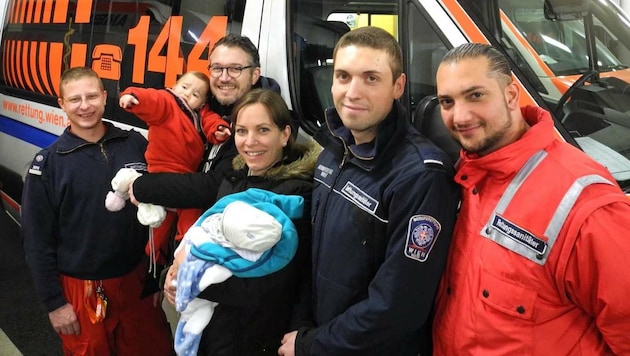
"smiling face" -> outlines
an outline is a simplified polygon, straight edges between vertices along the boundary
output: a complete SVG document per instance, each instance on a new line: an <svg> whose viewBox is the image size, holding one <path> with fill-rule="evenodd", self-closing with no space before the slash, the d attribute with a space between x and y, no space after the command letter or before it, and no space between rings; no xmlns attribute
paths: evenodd
<svg viewBox="0 0 630 356"><path fill-rule="evenodd" d="M467 152L485 155L515 141L527 130L527 126L521 115L518 100L518 87L515 82L495 75L490 75L488 60L483 55L454 62L442 63L439 67L436 75L438 98L440 104L442 117L446 126L454 137Z"/></svg>
<svg viewBox="0 0 630 356"><path fill-rule="evenodd" d="M186 101L190 108L195 109L200 108L205 102L209 88L208 83L201 79L190 73L186 73L180 78L173 87L172 91L181 98Z"/></svg>
<svg viewBox="0 0 630 356"><path fill-rule="evenodd" d="M58 99L58 103L61 108L66 114L71 126L71 130L74 134L87 140L96 136L100 136L103 130L102 119L105 109L107 94L103 88L98 78L85 76L83 77L62 82L60 94L62 95Z"/></svg>
<svg viewBox="0 0 630 356"><path fill-rule="evenodd" d="M232 105L247 92L248 92L257 81L260 75L260 67L244 68L237 78L230 77L227 70L223 70L221 75L218 78L210 77L212 93L220 104L225 105ZM220 45L214 49L210 57L210 66L229 67L246 67L252 65L250 56L245 51L238 47L231 47Z"/></svg>
<svg viewBox="0 0 630 356"><path fill-rule="evenodd" d="M277 162L283 158L283 148L285 147L290 136L291 130L288 125L283 128L279 128L274 122L265 106L260 103L255 103L243 107L238 113L234 127L234 135L235 145L239 154L244 160L249 169L251 175L259 176L263 174Z"/></svg>
<svg viewBox="0 0 630 356"><path fill-rule="evenodd" d="M402 74L394 80L389 57L386 51L372 48L353 45L338 48L334 60L334 76L331 90L335 107L343 123L352 133L357 144L369 142L375 138L377 125L382 122L391 110L394 100L399 98L403 94L405 83L405 75Z"/></svg>

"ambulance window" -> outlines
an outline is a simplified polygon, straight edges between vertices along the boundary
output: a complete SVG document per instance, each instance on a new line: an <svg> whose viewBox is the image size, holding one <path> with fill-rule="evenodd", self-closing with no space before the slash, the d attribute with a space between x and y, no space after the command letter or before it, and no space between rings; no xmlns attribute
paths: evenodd
<svg viewBox="0 0 630 356"><path fill-rule="evenodd" d="M142 12L144 16L133 26L129 29L128 45L125 51L125 65L130 71L129 75L125 75L120 78L120 90L130 86L137 86L157 88L172 87L180 75L188 71L199 71L207 74L209 50L220 38L233 31L240 33L244 13L245 1L207 1L183 0L174 2L172 6L150 2L150 6ZM129 114L122 110L118 110L117 117L120 121L127 121Z"/></svg>
<svg viewBox="0 0 630 356"><path fill-rule="evenodd" d="M406 71L407 73L411 112L414 110L417 104L423 97L436 94L436 83L435 76L439 65L443 57L446 53L448 49L444 41L440 38L435 30L435 24L427 17L422 14L419 9L411 5L408 12L409 16L407 32L409 37L409 47L406 60L407 67Z"/></svg>

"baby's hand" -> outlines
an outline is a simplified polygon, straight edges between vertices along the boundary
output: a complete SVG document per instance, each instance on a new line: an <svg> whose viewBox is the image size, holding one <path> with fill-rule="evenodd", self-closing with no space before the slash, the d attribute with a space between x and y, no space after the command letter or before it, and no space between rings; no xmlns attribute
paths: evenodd
<svg viewBox="0 0 630 356"><path fill-rule="evenodd" d="M124 95L120 97L119 102L120 107L126 109L130 108L135 105L139 104L139 101L132 95L128 94L124 94Z"/></svg>
<svg viewBox="0 0 630 356"><path fill-rule="evenodd" d="M216 139L219 140L223 140L227 138L227 137L231 135L230 129L228 127L221 125L220 124L214 134Z"/></svg>

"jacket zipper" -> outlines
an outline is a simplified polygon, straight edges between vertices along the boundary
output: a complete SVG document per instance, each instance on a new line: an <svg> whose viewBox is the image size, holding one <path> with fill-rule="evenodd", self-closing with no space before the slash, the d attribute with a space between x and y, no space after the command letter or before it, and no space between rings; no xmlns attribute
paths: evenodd
<svg viewBox="0 0 630 356"><path fill-rule="evenodd" d="M103 156L105 160L105 161L109 163L108 157L104 148L104 141L99 143L99 146L101 153Z"/></svg>

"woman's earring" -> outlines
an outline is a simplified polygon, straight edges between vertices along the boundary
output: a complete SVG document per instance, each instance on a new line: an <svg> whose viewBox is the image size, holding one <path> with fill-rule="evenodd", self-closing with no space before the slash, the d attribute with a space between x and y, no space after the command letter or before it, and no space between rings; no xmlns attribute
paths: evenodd
<svg viewBox="0 0 630 356"><path fill-rule="evenodd" d="M286 147L287 146L287 142L283 142L285 143L282 143L282 147Z"/></svg>

